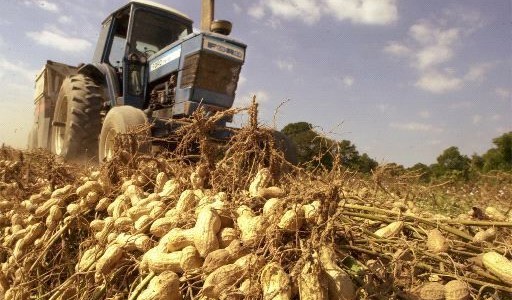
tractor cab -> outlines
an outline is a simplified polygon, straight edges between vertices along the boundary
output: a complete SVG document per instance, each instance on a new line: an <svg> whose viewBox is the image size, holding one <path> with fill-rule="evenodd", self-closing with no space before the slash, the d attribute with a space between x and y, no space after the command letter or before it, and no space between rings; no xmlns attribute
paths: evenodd
<svg viewBox="0 0 512 300"><path fill-rule="evenodd" d="M183 38L192 33L192 20L182 13L163 5L148 1L136 0L129 3L111 14L103 23L93 60L93 63L106 64L114 68L117 78L113 78L117 83L122 94L122 103L116 104L125 104L140 108L144 108L148 74L147 66L148 58L165 47Z"/></svg>

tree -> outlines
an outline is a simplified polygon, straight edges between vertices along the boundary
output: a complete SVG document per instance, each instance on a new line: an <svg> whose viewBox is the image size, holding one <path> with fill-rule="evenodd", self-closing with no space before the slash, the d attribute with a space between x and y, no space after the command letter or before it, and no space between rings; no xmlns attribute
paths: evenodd
<svg viewBox="0 0 512 300"><path fill-rule="evenodd" d="M508 168L512 167L512 132L509 132L504 134L497 138L493 139L493 143L495 144L503 159L504 165L508 167Z"/></svg>
<svg viewBox="0 0 512 300"><path fill-rule="evenodd" d="M475 153L471 156L471 169L475 171L480 171L483 169L485 162L485 161L482 157Z"/></svg>
<svg viewBox="0 0 512 300"><path fill-rule="evenodd" d="M482 157L484 161L483 170L486 172L493 170L512 171L512 132L508 132L492 140L496 147L488 150Z"/></svg>
<svg viewBox="0 0 512 300"><path fill-rule="evenodd" d="M408 169L409 171L413 171L416 172L419 176L419 180L422 182L430 182L431 178L431 177L433 173L430 167L422 163L416 163L416 164Z"/></svg>
<svg viewBox="0 0 512 300"><path fill-rule="evenodd" d="M332 157L327 154L329 146L334 142L321 136L313 130L312 124L305 122L298 122L287 125L280 131L289 137L295 144L297 148L297 156L299 163L309 163L315 160L315 158L327 167L332 167Z"/></svg>
<svg viewBox="0 0 512 300"><path fill-rule="evenodd" d="M360 156L358 162L358 170L361 172L365 173L369 173L377 167L378 165L377 161L376 161L368 156L368 154L364 153Z"/></svg>
<svg viewBox="0 0 512 300"><path fill-rule="evenodd" d="M354 169L358 169L360 160L359 152L356 150L356 146L351 143L351 142L347 140L343 140L339 142L338 141L336 151L340 151L338 152L341 158L342 165Z"/></svg>
<svg viewBox="0 0 512 300"><path fill-rule="evenodd" d="M463 156L459 151L458 147L453 146L444 150L442 154L437 157L437 166L435 167L436 171L442 173L439 175L447 175L453 177L461 177L467 180L470 166L470 160L467 156Z"/></svg>
<svg viewBox="0 0 512 300"><path fill-rule="evenodd" d="M341 164L345 167L363 172L369 172L378 165L376 161L372 159L366 154L360 155L354 144L347 140L337 141L322 136L313 130L313 126L309 123L305 122L298 122L286 125L281 131L291 139L295 144L297 148L297 154L299 163L306 164L320 164L329 169L333 167L334 158L337 154L341 159Z"/></svg>
<svg viewBox="0 0 512 300"><path fill-rule="evenodd" d="M494 148L491 148L493 149L489 149L483 156L484 162L483 172L487 172L495 170L501 170L506 168L503 164L503 158L501 154L498 149Z"/></svg>
<svg viewBox="0 0 512 300"><path fill-rule="evenodd" d="M446 170L441 166L437 163L434 163L429 166L430 171L431 169L432 175L433 177L437 178L441 177L445 174Z"/></svg>
<svg viewBox="0 0 512 300"><path fill-rule="evenodd" d="M312 129L311 124L304 122L299 122L297 123L292 123L285 126L281 131L283 133L289 137L293 141L296 146L297 152L297 158L300 163L304 163L309 160L312 156L312 151L314 147L312 142L317 135Z"/></svg>

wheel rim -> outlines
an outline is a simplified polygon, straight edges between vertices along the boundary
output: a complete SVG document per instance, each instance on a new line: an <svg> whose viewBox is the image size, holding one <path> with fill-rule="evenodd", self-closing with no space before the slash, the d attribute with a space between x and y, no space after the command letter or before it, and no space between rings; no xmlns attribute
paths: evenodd
<svg viewBox="0 0 512 300"><path fill-rule="evenodd" d="M115 138L116 134L115 130L111 129L110 129L107 134L105 141L104 148L104 158L106 161L110 161L113 159L115 152Z"/></svg>
<svg viewBox="0 0 512 300"><path fill-rule="evenodd" d="M53 140L55 152L55 154L60 155L63 153L65 135L66 133L66 128L65 126L61 126L61 124L67 124L67 100L65 97L58 109L58 113L57 117L55 121L59 122L58 126L54 126L54 131Z"/></svg>

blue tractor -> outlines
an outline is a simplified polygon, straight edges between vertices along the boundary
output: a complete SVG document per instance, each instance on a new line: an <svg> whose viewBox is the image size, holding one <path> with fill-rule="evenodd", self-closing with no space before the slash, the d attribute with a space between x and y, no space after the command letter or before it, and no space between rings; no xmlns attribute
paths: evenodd
<svg viewBox="0 0 512 300"><path fill-rule="evenodd" d="M230 37L231 23L223 20L213 20L214 0L202 0L201 32L194 32L191 19L182 13L160 4L143 0L133 0L108 16L103 23L92 62L75 67L49 61L36 79L35 112L35 122L29 137L29 148L46 148L68 160L86 160L97 159L101 162L113 158L115 136L138 126L147 126L150 136L157 138L167 138L201 106L208 114L232 108L240 72L246 56L246 45ZM227 130L219 130L216 138L226 138ZM221 129L230 120L226 118L217 124Z"/></svg>

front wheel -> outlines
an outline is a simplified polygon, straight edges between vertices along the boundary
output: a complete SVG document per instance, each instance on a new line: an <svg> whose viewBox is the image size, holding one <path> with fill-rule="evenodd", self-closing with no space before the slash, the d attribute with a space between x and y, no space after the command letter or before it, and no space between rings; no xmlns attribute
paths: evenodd
<svg viewBox="0 0 512 300"><path fill-rule="evenodd" d="M148 153L150 150L150 143L149 139L150 133L150 127L145 114L142 110L129 106L119 106L111 109L106 116L101 130L99 146L99 163L113 160L119 150L125 150L133 154L136 152Z"/></svg>

